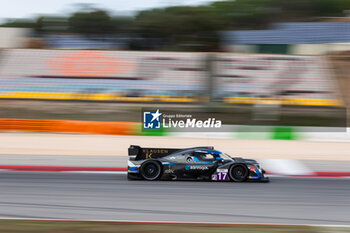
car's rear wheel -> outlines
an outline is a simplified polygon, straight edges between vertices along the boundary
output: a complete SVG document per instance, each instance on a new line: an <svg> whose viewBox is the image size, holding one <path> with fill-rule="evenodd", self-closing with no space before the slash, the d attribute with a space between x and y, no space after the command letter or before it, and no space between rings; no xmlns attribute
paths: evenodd
<svg viewBox="0 0 350 233"><path fill-rule="evenodd" d="M162 171L161 165L158 162L154 161L150 161L146 162L141 165L140 172L142 177L147 180L155 180L159 179Z"/></svg>
<svg viewBox="0 0 350 233"><path fill-rule="evenodd" d="M234 165L230 167L229 174L231 180L235 182L242 182L246 180L247 180L249 172L248 173L248 168L244 165L242 164L238 164L240 165Z"/></svg>

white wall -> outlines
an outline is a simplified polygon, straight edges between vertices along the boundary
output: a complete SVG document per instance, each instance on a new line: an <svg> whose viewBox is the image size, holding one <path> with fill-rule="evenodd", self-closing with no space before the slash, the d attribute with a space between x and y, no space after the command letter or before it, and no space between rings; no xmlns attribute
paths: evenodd
<svg viewBox="0 0 350 233"><path fill-rule="evenodd" d="M299 55L319 55L326 54L329 48L329 46L325 44L294 44L296 45L291 45L290 48L289 52L292 54Z"/></svg>
<svg viewBox="0 0 350 233"><path fill-rule="evenodd" d="M0 48L22 48L26 46L26 42L25 38L30 36L31 29L21 28L20 28L0 27Z"/></svg>
<svg viewBox="0 0 350 233"><path fill-rule="evenodd" d="M346 51L350 51L350 43L334 43L332 44L328 44L329 48L330 46L330 51L335 52Z"/></svg>
<svg viewBox="0 0 350 233"><path fill-rule="evenodd" d="M349 51L350 51L350 43L328 43L326 44L299 44L291 45L290 48L290 52L291 54L300 55L320 55L327 54L332 52Z"/></svg>

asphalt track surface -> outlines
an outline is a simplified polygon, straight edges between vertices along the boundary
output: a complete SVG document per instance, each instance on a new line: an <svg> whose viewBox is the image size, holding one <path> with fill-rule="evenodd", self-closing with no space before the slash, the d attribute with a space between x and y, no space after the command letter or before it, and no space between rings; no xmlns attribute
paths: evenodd
<svg viewBox="0 0 350 233"><path fill-rule="evenodd" d="M152 221L218 222L239 223L311 224L349 225L350 221L350 179L272 177L270 183L228 183L177 181L157 181L153 182L141 181L128 181L125 174L95 173L81 173L9 172L1 171L0 176L0 218L33 218L56 219Z"/></svg>

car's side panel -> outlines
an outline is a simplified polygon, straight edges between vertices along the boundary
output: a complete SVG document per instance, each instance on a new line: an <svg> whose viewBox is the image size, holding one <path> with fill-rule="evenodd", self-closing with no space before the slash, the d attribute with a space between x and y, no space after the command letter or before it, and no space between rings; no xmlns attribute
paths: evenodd
<svg viewBox="0 0 350 233"><path fill-rule="evenodd" d="M231 181L228 174L230 167L236 164L243 164L248 167L249 173L248 180L264 181L269 180L264 177L264 172L255 160L236 158L232 161L228 160L223 161L202 160L196 156L189 150L185 150L165 156L161 158L153 158L141 160L136 160L129 156L128 167L128 179L143 179L139 170L141 166L145 161L154 160L162 164L161 180L201 180L224 181Z"/></svg>

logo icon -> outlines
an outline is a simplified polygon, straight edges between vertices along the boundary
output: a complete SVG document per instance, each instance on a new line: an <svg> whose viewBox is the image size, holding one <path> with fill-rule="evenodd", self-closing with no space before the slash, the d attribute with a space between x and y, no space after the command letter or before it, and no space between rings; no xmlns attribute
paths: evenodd
<svg viewBox="0 0 350 233"><path fill-rule="evenodd" d="M188 170L186 171L190 170L190 166L188 165L186 165L185 168L185 170Z"/></svg>
<svg viewBox="0 0 350 233"><path fill-rule="evenodd" d="M161 126L161 117L162 113L159 112L159 108L157 111L153 112L146 112L148 111L143 112L143 128L146 129L159 129Z"/></svg>

